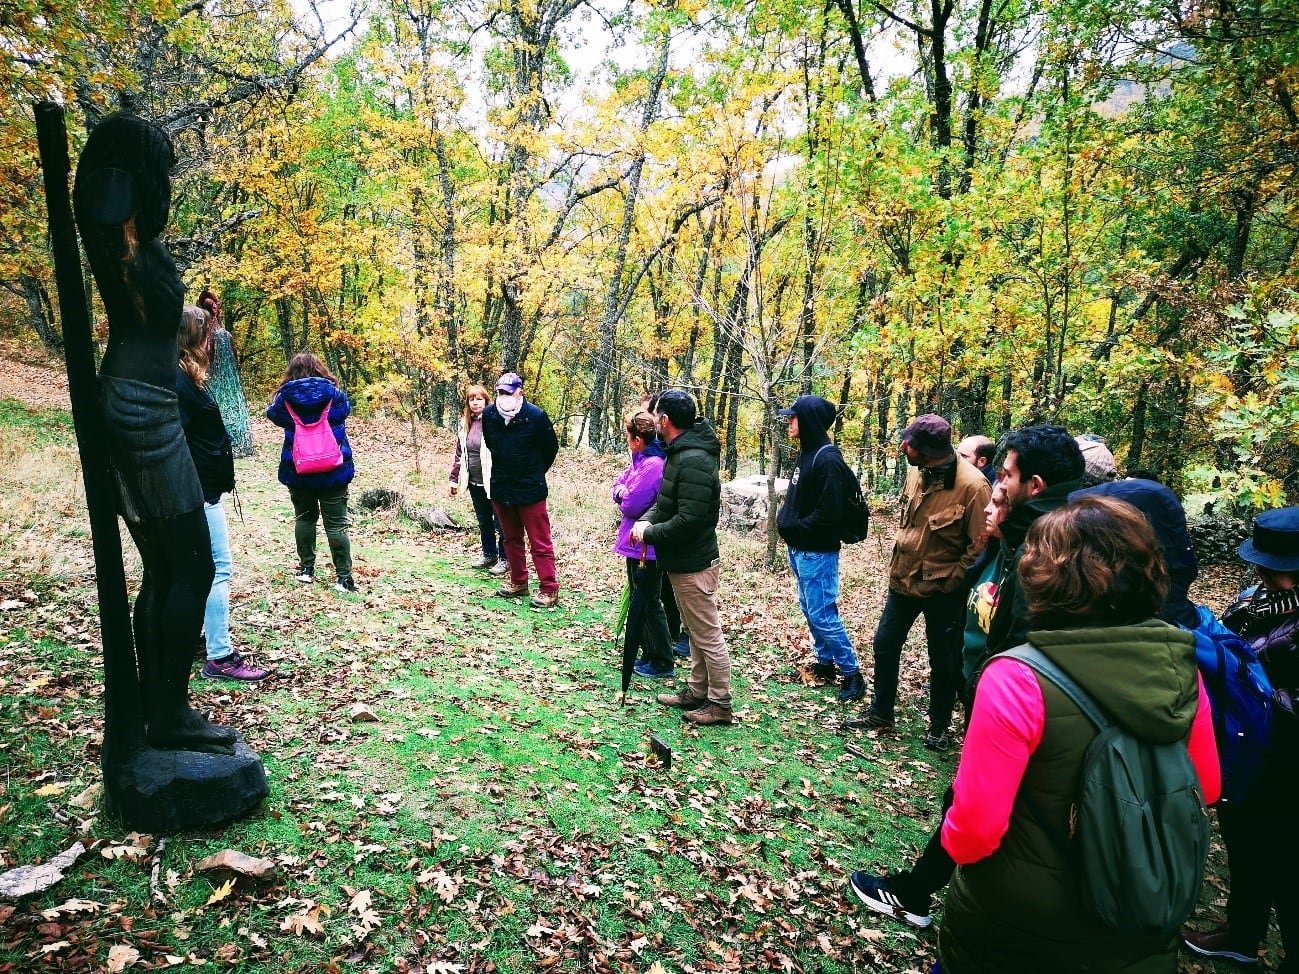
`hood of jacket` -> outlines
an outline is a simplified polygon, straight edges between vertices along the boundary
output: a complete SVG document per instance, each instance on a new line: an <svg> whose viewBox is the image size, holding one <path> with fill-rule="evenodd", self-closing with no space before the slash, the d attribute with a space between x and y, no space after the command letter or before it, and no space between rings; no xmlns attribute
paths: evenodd
<svg viewBox="0 0 1299 974"><path fill-rule="evenodd" d="M699 418L691 428L682 432L666 446L665 457L689 449L698 449L716 457L720 457L720 441L714 429L707 419Z"/></svg>
<svg viewBox="0 0 1299 974"><path fill-rule="evenodd" d="M289 381L282 386L283 397L301 414L303 410L310 410L314 416L318 416L320 408L326 400L335 398L337 391L335 384L327 378L311 376Z"/></svg>
<svg viewBox="0 0 1299 974"><path fill-rule="evenodd" d="M664 458L666 454L662 445L657 438L648 444L645 448L635 459L641 459L649 457L655 457Z"/></svg>
<svg viewBox="0 0 1299 974"><path fill-rule="evenodd" d="M1129 502L1142 513L1150 525L1161 548L1169 574L1170 586L1160 617L1165 621L1191 629L1198 625L1197 611L1189 596L1189 589L1198 575L1198 563L1189 533L1184 509L1173 491L1159 482L1142 479L1125 479L1102 483L1070 493L1069 502L1085 496L1105 496Z"/></svg>
<svg viewBox="0 0 1299 974"><path fill-rule="evenodd" d="M1032 631L1027 639L1055 662L1102 706L1108 715L1139 738L1154 743L1169 743L1184 739L1189 732L1198 705L1198 685L1193 634L1155 619L1131 626Z"/></svg>
<svg viewBox="0 0 1299 974"><path fill-rule="evenodd" d="M822 397L811 395L805 395L797 398L790 408L798 420L800 451L806 454L813 454L829 442L828 430L834 421L837 411L832 403Z"/></svg>

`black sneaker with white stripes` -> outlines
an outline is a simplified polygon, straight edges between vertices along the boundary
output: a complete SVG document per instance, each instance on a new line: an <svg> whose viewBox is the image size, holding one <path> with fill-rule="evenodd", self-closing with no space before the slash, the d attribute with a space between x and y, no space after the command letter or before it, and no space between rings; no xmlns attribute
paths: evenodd
<svg viewBox="0 0 1299 974"><path fill-rule="evenodd" d="M927 896L923 904L917 903L907 903L891 888L888 877L878 877L862 871L855 871L850 878L850 887L859 900L871 909L894 918L918 928L926 928L932 923Z"/></svg>

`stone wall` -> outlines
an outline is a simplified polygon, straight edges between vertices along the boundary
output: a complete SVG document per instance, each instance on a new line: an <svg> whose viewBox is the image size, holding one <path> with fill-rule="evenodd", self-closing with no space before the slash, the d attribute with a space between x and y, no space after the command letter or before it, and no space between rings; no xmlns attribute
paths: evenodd
<svg viewBox="0 0 1299 974"><path fill-rule="evenodd" d="M720 525L724 528L740 533L764 532L768 513L768 491L767 476L759 474L722 484ZM778 506L783 500L789 482L782 478L775 481L775 502Z"/></svg>
<svg viewBox="0 0 1299 974"><path fill-rule="evenodd" d="M1206 515L1190 522L1188 526L1198 563L1202 566L1232 564L1240 564L1237 549L1242 541L1252 536L1252 520L1226 515Z"/></svg>

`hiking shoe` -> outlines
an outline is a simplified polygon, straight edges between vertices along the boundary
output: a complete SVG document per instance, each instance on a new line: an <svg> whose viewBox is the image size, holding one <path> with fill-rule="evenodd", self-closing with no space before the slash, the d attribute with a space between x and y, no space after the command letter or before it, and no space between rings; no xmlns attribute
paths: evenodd
<svg viewBox="0 0 1299 974"><path fill-rule="evenodd" d="M932 923L927 896L924 903L905 903L894 891L888 877L874 876L861 870L852 873L849 884L851 889L860 901L873 910L919 928L926 928Z"/></svg>
<svg viewBox="0 0 1299 974"><path fill-rule="evenodd" d="M495 594L499 597L510 599L520 599L527 595L529 591L529 587L526 582L518 586L508 583L497 590Z"/></svg>
<svg viewBox="0 0 1299 974"><path fill-rule="evenodd" d="M635 664L634 671L637 675L651 679L660 679L669 678L674 675L674 667L670 666L663 670L656 669L652 664L647 661L640 661Z"/></svg>
<svg viewBox="0 0 1299 974"><path fill-rule="evenodd" d="M657 695L657 701L661 704L681 710L692 711L708 704L707 698L695 696L688 688L679 693L665 693Z"/></svg>
<svg viewBox="0 0 1299 974"><path fill-rule="evenodd" d="M824 662L818 661L809 668L797 663L791 667L790 675L800 682L805 682L806 674L810 673L812 680L817 684L822 685L835 682L838 676L835 665L831 662Z"/></svg>
<svg viewBox="0 0 1299 974"><path fill-rule="evenodd" d="M499 559L489 568L489 574L493 576L501 576L508 575L509 571L509 567L508 562L504 559Z"/></svg>
<svg viewBox="0 0 1299 974"><path fill-rule="evenodd" d="M345 577L340 577L334 586L334 590L340 592L356 592L357 590L354 580L350 575Z"/></svg>
<svg viewBox="0 0 1299 974"><path fill-rule="evenodd" d="M312 571L304 570L300 570L295 576L295 580L301 583L308 584L314 582L314 574Z"/></svg>
<svg viewBox="0 0 1299 974"><path fill-rule="evenodd" d="M686 721L699 726L721 725L726 726L733 723L733 712L731 707L709 702L703 706L687 712L683 715Z"/></svg>
<svg viewBox="0 0 1299 974"><path fill-rule="evenodd" d="M201 669L200 675L204 678L211 679L223 679L250 682L260 681L270 675L270 671L262 668L251 666L244 661L240 654L236 652L220 660L208 660Z"/></svg>
<svg viewBox="0 0 1299 974"><path fill-rule="evenodd" d="M688 658L690 654L690 646L688 633L683 630L672 650L674 656L678 658Z"/></svg>
<svg viewBox="0 0 1299 974"><path fill-rule="evenodd" d="M493 567L497 564L497 558L484 556L469 565L473 569L487 570Z"/></svg>
<svg viewBox="0 0 1299 974"><path fill-rule="evenodd" d="M893 718L886 718L872 709L868 708L863 717L845 720L841 724L841 729L855 729L892 731L895 727Z"/></svg>
<svg viewBox="0 0 1299 974"><path fill-rule="evenodd" d="M1223 927L1216 930L1203 932L1184 930L1182 934L1183 943L1192 951L1204 956L1226 958L1241 964L1255 964L1258 960L1257 944L1248 949L1244 944L1233 943L1228 927Z"/></svg>
<svg viewBox="0 0 1299 974"><path fill-rule="evenodd" d="M530 606L535 609L553 608L557 606L558 602L558 592L540 592L530 599Z"/></svg>
<svg viewBox="0 0 1299 974"><path fill-rule="evenodd" d="M866 690L864 678L859 671L843 678L838 698L840 702L850 702L862 699L865 695Z"/></svg>
<svg viewBox="0 0 1299 974"><path fill-rule="evenodd" d="M923 742L925 748L932 751L942 752L948 749L951 744L950 734L948 729L937 731L931 728L927 733Z"/></svg>

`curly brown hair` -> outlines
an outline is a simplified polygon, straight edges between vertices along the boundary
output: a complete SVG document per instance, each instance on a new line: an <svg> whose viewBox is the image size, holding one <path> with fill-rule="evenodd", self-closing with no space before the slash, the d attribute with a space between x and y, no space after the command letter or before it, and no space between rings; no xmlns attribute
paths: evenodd
<svg viewBox="0 0 1299 974"><path fill-rule="evenodd" d="M1159 544L1145 517L1129 503L1107 497L1083 497L1036 520L1028 532L1018 569L1020 581L1028 601L1030 623L1037 629L1130 625L1159 615L1170 583Z"/></svg>

